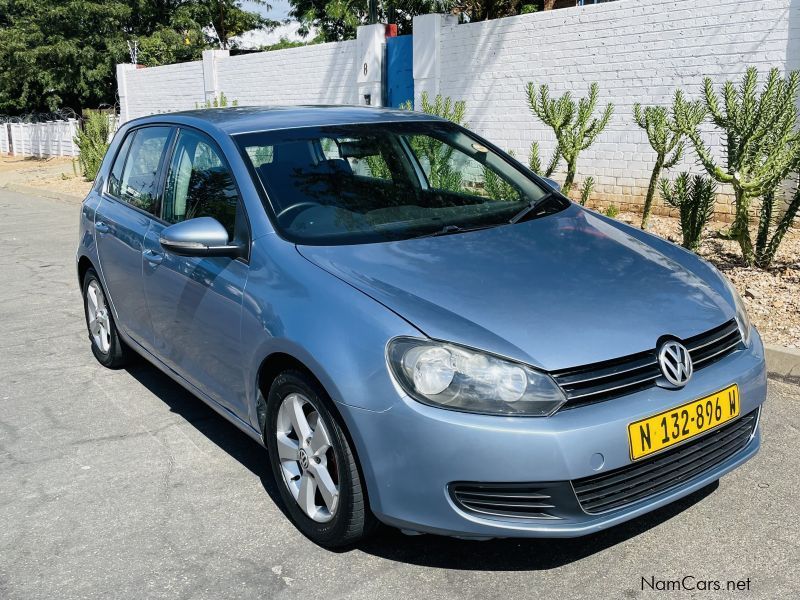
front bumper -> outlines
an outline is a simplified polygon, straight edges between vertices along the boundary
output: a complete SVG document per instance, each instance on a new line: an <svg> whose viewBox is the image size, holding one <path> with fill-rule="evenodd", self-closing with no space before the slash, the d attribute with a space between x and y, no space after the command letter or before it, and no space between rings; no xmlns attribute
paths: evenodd
<svg viewBox="0 0 800 600"><path fill-rule="evenodd" d="M563 411L547 418L501 417L460 413L423 405L403 395L391 409L380 413L344 406L340 407L355 441L367 484L371 509L382 522L407 530L478 538L499 537L574 537L593 533L636 517L684 497L716 480L753 456L760 447L760 435L757 427L747 445L723 461L668 490L602 514L588 514L580 510L563 510L557 519L518 519L478 515L464 511L455 504L447 487L454 482L512 483L567 482L630 465L627 424L715 392L736 382L740 388L741 416L757 410L766 399L766 373L763 345L755 331L751 345L696 373L682 390L669 390L656 387L616 399Z"/></svg>

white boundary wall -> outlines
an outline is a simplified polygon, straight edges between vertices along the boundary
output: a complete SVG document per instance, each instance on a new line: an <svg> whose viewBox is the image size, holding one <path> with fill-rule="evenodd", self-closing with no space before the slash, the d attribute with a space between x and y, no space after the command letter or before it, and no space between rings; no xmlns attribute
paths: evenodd
<svg viewBox="0 0 800 600"><path fill-rule="evenodd" d="M595 202L642 205L655 157L642 130L632 120L633 103L670 105L676 88L681 88L692 98L699 98L705 75L720 83L730 78L738 82L749 64L758 67L762 76L773 66L785 71L800 68L800 0L621 0L614 2L550 11L459 26L436 14L415 18L415 93L438 93L467 102L466 118L470 127L505 149L513 150L518 158L527 162L531 141L540 141L542 163L546 165L554 147L554 134L532 114L527 104L526 83L549 83L551 98L570 90L574 97L585 96L592 81L599 82L600 92L597 114L609 100L615 104L615 113L605 132L579 157L577 185L587 176L595 177ZM682 164L671 170L673 174L693 166L697 158L690 150ZM720 157L719 137L706 136ZM562 182L564 173L563 169L553 177Z"/></svg>
<svg viewBox="0 0 800 600"><path fill-rule="evenodd" d="M426 15L414 18L414 80L417 99L423 90L466 101L468 126L527 162L531 141L540 141L542 162L546 164L554 146L553 133L532 115L527 105L526 83L548 83L553 97L569 89L575 97L586 95L590 82L597 81L600 87L599 111L607 101L615 102L615 115L595 145L580 156L576 189L588 175L596 179L594 203L641 206L655 158L644 133L632 120L633 103L670 105L676 87L697 98L705 75L719 84L730 78L738 81L748 65L757 66L763 76L772 65L784 71L800 67L800 0L620 0L613 2L460 25L455 18L443 15ZM223 93L241 105L347 103L380 105L384 34L382 25L359 27L357 40L230 57L226 51L206 51L202 61L143 69L121 64L117 68L122 122L148 114L190 109ZM696 159L692 151L672 172L692 167ZM720 137L707 137L719 155ZM555 179L563 179L563 172L556 172ZM717 206L722 213L731 207Z"/></svg>
<svg viewBox="0 0 800 600"><path fill-rule="evenodd" d="M204 52L202 61L147 68L137 68L133 65L117 65L121 123L145 115L192 109L225 93L230 105L234 100L240 105L353 104L366 104L365 95L369 95L369 104L381 106L381 77L383 65L384 24L359 27L357 40L315 45L267 52L230 56L228 51L212 50Z"/></svg>

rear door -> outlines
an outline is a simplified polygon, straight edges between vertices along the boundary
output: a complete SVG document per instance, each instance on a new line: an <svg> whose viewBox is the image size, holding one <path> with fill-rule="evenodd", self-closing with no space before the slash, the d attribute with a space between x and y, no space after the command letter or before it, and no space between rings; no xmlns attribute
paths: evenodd
<svg viewBox="0 0 800 600"><path fill-rule="evenodd" d="M97 210L94 223L101 274L114 309L118 326L136 341L146 346L152 331L145 301L142 279L142 254L145 235L153 222L158 200L160 167L169 144L172 128L164 126L151 126L133 130L127 134L115 159L100 203Z"/></svg>
<svg viewBox="0 0 800 600"><path fill-rule="evenodd" d="M213 399L246 420L244 365L250 362L242 357L240 329L243 294L249 267L246 259L223 257L183 257L164 251L159 242L160 234L166 226L196 217L207 216L215 218L227 229L230 240L249 248L249 228L241 199L231 171L217 145L203 133L189 128L180 128L166 175L160 221L154 221L146 236L143 269L144 288L154 333L153 337L154 351L167 365Z"/></svg>

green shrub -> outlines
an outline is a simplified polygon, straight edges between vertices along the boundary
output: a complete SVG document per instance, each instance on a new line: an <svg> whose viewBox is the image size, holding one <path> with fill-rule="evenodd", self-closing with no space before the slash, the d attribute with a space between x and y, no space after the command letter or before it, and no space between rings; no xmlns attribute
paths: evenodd
<svg viewBox="0 0 800 600"><path fill-rule="evenodd" d="M660 191L663 198L669 205L679 209L683 241L682 246L694 252L700 245L704 229L713 214L716 190L716 183L710 178L699 175L692 176L687 172L681 172L674 183L663 177L660 182Z"/></svg>
<svg viewBox="0 0 800 600"><path fill-rule="evenodd" d="M567 164L567 174L561 191L568 196L575 177L578 157L581 151L589 148L608 123L613 113L614 107L612 103L608 103L599 118L593 117L597 102L599 91L598 83L591 83L588 98L580 98L576 104L568 90L557 99L550 99L548 86L543 84L537 89L531 81L526 88L530 110L544 123L553 129L557 144L553 155L546 170L542 173L538 143L534 142L531 147L530 167L533 171L546 177L550 177L558 165L560 158L564 158Z"/></svg>
<svg viewBox="0 0 800 600"><path fill-rule="evenodd" d="M107 114L99 111L87 111L86 117L74 140L79 150L79 156L78 160L82 175L88 181L93 181L99 170L108 147L111 132L109 119Z"/></svg>
<svg viewBox="0 0 800 600"><path fill-rule="evenodd" d="M198 109L219 108L228 107L228 99L224 92L220 92L219 96L215 96L212 100L206 100L202 103L195 102L195 108ZM239 100L235 99L231 102L231 106L235 107L238 106L238 101Z"/></svg>
<svg viewBox="0 0 800 600"><path fill-rule="evenodd" d="M603 212L604 215L611 218L617 218L620 212L616 205L610 204Z"/></svg>

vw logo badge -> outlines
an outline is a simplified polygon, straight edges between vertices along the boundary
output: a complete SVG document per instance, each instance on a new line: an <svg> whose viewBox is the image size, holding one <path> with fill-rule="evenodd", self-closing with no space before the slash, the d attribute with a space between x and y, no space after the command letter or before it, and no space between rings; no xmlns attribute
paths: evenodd
<svg viewBox="0 0 800 600"><path fill-rule="evenodd" d="M304 449L300 449L299 452L299 461L301 466L303 470L307 470L309 466L309 459L307 454Z"/></svg>
<svg viewBox="0 0 800 600"><path fill-rule="evenodd" d="M660 348L658 354L658 360L661 372L666 380L674 387L683 387L691 377L693 373L693 366L691 356L687 348L677 341L666 341Z"/></svg>

